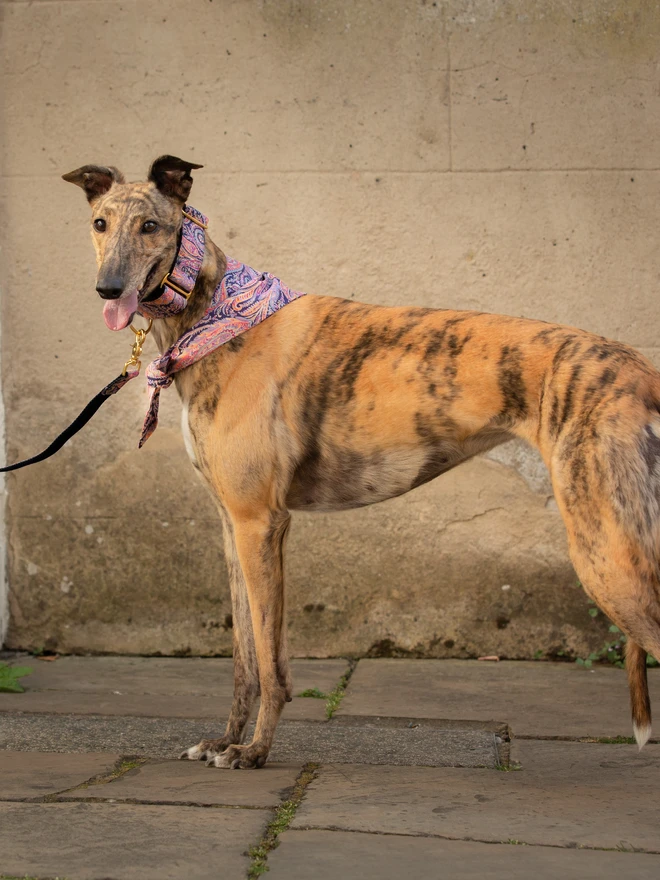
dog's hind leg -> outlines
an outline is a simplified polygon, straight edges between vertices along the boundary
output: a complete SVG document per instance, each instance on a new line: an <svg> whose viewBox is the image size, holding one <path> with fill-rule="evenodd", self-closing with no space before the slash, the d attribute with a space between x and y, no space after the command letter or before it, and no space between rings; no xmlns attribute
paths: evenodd
<svg viewBox="0 0 660 880"><path fill-rule="evenodd" d="M261 700L253 741L246 745L231 745L221 754L212 759L210 763L217 767L236 769L260 767L265 763L272 743L277 723L285 702L291 699L291 683L286 646L283 567L283 546L290 519L286 511L263 509L239 516L231 515L237 552L247 589L258 669Z"/></svg>
<svg viewBox="0 0 660 880"><path fill-rule="evenodd" d="M230 583L232 604L234 682L234 692L232 706L224 736L218 739L204 740L183 752L180 758L192 760L210 760L223 752L231 745L242 743L252 707L259 692L259 679L251 617L245 581L237 554L232 522L220 505L219 507L223 527L225 555Z"/></svg>
<svg viewBox="0 0 660 880"><path fill-rule="evenodd" d="M600 448L576 447L561 465L555 460L552 472L556 498L567 528L570 556L577 574L586 592L627 637L626 658L634 734L641 749L651 734L651 714L646 667L646 653L660 659L660 544L657 533L657 499L633 442L617 447L617 456L612 456L609 441L605 441Z"/></svg>
<svg viewBox="0 0 660 880"><path fill-rule="evenodd" d="M629 685L633 732L640 748L647 742L651 733L651 709L647 682L646 659L647 653L660 657L660 604L657 597L659 584L656 577L649 578L641 573L633 573L630 569L635 562L634 555L625 560L626 552L619 546L614 545L609 552L607 546L599 559L585 560L584 556L571 545L571 557L578 576L587 593L627 637L626 650L626 667Z"/></svg>
<svg viewBox="0 0 660 880"><path fill-rule="evenodd" d="M647 742L651 734L651 708L648 688L646 662L647 653L660 658L660 604L657 598L659 584L656 578L650 581L643 576L634 576L620 564L620 548L613 547L611 557L599 565L585 565L579 554L571 554L577 574L587 593L627 637L626 650L626 664L634 735L640 748Z"/></svg>

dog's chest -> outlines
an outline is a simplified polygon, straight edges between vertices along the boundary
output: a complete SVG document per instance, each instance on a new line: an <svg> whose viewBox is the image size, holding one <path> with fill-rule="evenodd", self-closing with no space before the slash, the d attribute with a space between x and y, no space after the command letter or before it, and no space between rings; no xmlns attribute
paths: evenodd
<svg viewBox="0 0 660 880"><path fill-rule="evenodd" d="M181 426L182 434L186 451L193 465L198 466L197 460L194 447L192 435L189 423L189 408L188 403L184 400L182 408L182 413Z"/></svg>

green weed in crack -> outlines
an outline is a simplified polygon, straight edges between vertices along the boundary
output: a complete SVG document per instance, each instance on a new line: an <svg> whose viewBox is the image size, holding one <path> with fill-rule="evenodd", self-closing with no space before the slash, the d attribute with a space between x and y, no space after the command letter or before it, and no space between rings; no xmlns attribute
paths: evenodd
<svg viewBox="0 0 660 880"><path fill-rule="evenodd" d="M148 759L143 757L131 756L125 756L120 758L112 769L107 773L95 776L69 789L53 793L45 796L42 801L44 803L57 802L62 795L70 795L89 788L93 786L105 785L146 763ZM0 880L4 880L1 874Z"/></svg>
<svg viewBox="0 0 660 880"><path fill-rule="evenodd" d="M317 775L318 764L308 763L304 767L296 782L289 798L278 806L259 843L249 850L250 864L247 875L249 880L253 880L269 870L267 863L268 854L279 845L279 837L290 825L303 798L307 787Z"/></svg>
<svg viewBox="0 0 660 880"><path fill-rule="evenodd" d="M339 681L335 688L327 695L326 704L326 718L331 719L339 707L345 695L346 689L353 673L357 665L357 661L351 660L349 663L349 667Z"/></svg>
<svg viewBox="0 0 660 880"><path fill-rule="evenodd" d="M327 699L328 695L323 693L319 688L315 687L313 688L309 688L303 691L296 696L303 698Z"/></svg>

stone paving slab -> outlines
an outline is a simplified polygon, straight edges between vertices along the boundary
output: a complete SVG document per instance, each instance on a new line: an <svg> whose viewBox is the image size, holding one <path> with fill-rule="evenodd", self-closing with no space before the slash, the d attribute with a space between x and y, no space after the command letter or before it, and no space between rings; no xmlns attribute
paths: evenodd
<svg viewBox="0 0 660 880"><path fill-rule="evenodd" d="M90 753L71 755L65 754L0 751L0 800L36 798L55 793L77 786L93 777L110 773L120 758L117 754L100 754Z"/></svg>
<svg viewBox="0 0 660 880"><path fill-rule="evenodd" d="M377 880L400 880L404 878L450 878L456 880L562 880L655 880L660 874L660 856L655 855L508 845L496 845L474 842L400 836L324 831L294 831L286 831L280 838L280 846L268 855L269 880Z"/></svg>
<svg viewBox="0 0 660 880"><path fill-rule="evenodd" d="M265 810L168 806L89 804L6 804L0 804L0 872L16 876L61 877L70 880L216 880L244 880L250 862L244 854L259 838L273 813Z"/></svg>
<svg viewBox="0 0 660 880"><path fill-rule="evenodd" d="M278 806L293 786L302 769L302 765L288 765L269 763L259 772L216 772L201 762L175 761L156 761L134 768L108 783L88 787L62 796L60 800L78 800L82 798L90 798L108 800L131 800L146 803L186 804L203 806L216 805L261 807L265 808Z"/></svg>
<svg viewBox="0 0 660 880"><path fill-rule="evenodd" d="M189 718L227 718L231 706L233 691L233 661L229 658L181 658L95 657L66 656L49 663L25 656L15 661L21 665L29 664L34 672L22 681L27 690L22 694L0 693L0 712L58 713ZM292 660L292 671L294 682L294 700L285 706L283 717L288 719L325 720L325 700L296 697L304 690L317 687L325 694L333 689L347 669L347 661L335 660Z"/></svg>
<svg viewBox="0 0 660 880"><path fill-rule="evenodd" d="M338 716L389 716L507 722L516 737L603 737L632 736L627 683L624 669L600 667L588 671L572 663L553 663L526 661L481 662L477 661L380 659L360 661L351 679ZM649 682L652 704L660 707L660 669L649 669Z"/></svg>
<svg viewBox="0 0 660 880"><path fill-rule="evenodd" d="M497 738L493 732L476 728L394 727L295 721L283 721L278 725L270 761L292 763L316 762L481 767L495 767L499 762ZM0 714L0 749L68 752L109 751L153 757L174 758L185 748L203 739L217 736L222 724L214 730L206 720L143 718L130 717L5 714ZM253 724L248 728L247 741L252 737Z"/></svg>
<svg viewBox="0 0 660 880"><path fill-rule="evenodd" d="M526 843L569 847L630 848L660 852L660 810L657 799L657 789L660 746L649 746L639 755L635 746L526 741L514 743L513 757L521 762L523 769L515 772L406 767L327 766L321 769L319 777L311 783L291 827L313 827L393 834L400 833L500 842L512 839Z"/></svg>

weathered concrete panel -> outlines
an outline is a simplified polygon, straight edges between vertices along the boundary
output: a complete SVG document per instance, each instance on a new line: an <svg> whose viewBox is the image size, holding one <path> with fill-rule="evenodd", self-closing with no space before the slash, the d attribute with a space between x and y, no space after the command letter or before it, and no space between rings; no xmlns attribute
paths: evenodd
<svg viewBox="0 0 660 880"><path fill-rule="evenodd" d="M53 174L94 160L104 148L120 156L127 170L140 173L145 157L167 152L204 162L211 170L324 170L372 168L377 155L379 167L390 169L449 169L448 58L440 10L427 11L422 4L403 5L397 0L297 2L293 0L234 0L193 5L175 0L124 2L17 3L6 6L4 48L4 168L10 174Z"/></svg>
<svg viewBox="0 0 660 880"><path fill-rule="evenodd" d="M453 170L526 169L659 168L655 143L660 122L660 93L656 84L660 22L657 5L643 0L575 0L567 3L554 0L495 0L489 3L449 0L452 135L452 166Z"/></svg>
<svg viewBox="0 0 660 880"><path fill-rule="evenodd" d="M660 179L651 155L660 128L651 61L660 12L641 4L581 4L569 27L572 4L458 2L262 2L204 3L43 2L4 4L3 177L3 376L10 461L40 449L125 362L130 340L106 332L101 319L84 198L57 175L87 161L110 162L139 178L157 153L169 151L206 163L196 179L192 202L211 216L211 235L226 250L257 267L271 269L297 288L374 302L482 309L574 324L632 343L660 363L655 288L660 267L656 237ZM345 652L533 656L536 651L586 650L602 643L604 627L590 619L566 556L563 529L539 457L518 445L504 447L401 499L355 513L295 517L289 549L291 643L295 654L326 656ZM230 606L215 507L186 460L178 429L180 409L173 389L163 395L161 426L142 452L135 448L147 398L142 379L124 389L55 460L9 478L11 622L7 644L84 651L227 653L231 647ZM536 138L520 158L518 141L533 121ZM500 78L506 75L507 101L499 101Z"/></svg>

